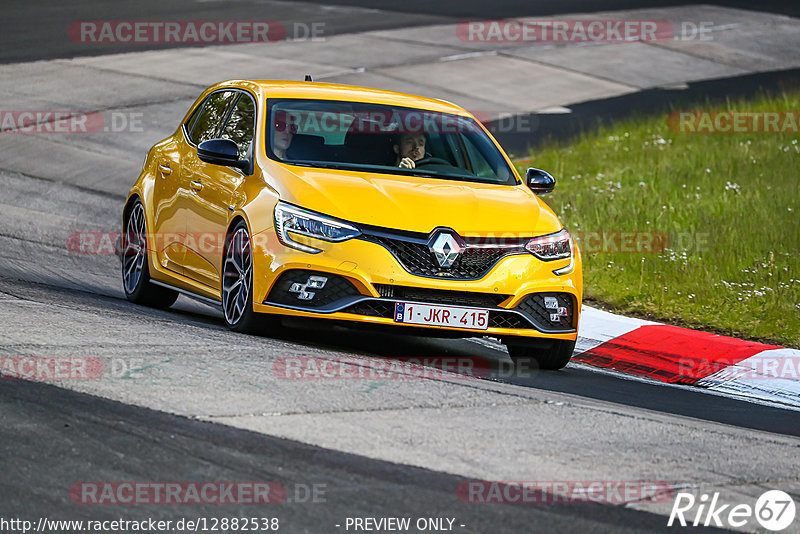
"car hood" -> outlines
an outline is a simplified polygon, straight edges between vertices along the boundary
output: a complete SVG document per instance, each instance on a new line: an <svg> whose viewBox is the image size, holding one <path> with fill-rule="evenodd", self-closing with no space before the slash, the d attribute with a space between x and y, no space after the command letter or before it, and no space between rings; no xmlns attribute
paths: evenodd
<svg viewBox="0 0 800 534"><path fill-rule="evenodd" d="M463 235L479 235L513 233L519 236L541 235L558 231L562 226L550 208L524 185L514 186L483 184L423 177L284 166L280 165L271 182L284 201L331 216L357 223L409 231L428 233L437 227L448 227Z"/></svg>

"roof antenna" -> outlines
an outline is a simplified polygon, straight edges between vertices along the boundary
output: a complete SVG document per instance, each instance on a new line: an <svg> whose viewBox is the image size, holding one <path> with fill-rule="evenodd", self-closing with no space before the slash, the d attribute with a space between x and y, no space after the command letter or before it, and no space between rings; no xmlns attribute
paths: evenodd
<svg viewBox="0 0 800 534"><path fill-rule="evenodd" d="M313 81L311 75L306 73L304 81L309 82Z"/></svg>

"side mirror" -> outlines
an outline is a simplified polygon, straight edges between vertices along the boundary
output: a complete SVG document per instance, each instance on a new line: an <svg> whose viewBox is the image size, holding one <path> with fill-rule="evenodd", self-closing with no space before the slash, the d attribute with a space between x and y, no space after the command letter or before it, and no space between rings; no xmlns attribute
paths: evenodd
<svg viewBox="0 0 800 534"><path fill-rule="evenodd" d="M543 195L552 192L555 186L555 178L547 172L536 168L529 168L526 173L526 184L532 191L538 195Z"/></svg>
<svg viewBox="0 0 800 534"><path fill-rule="evenodd" d="M203 142L198 146L197 153L200 160L212 164L233 167L243 169L247 168L250 163L246 160L240 160L238 154L238 147L235 142L229 139L212 139Z"/></svg>

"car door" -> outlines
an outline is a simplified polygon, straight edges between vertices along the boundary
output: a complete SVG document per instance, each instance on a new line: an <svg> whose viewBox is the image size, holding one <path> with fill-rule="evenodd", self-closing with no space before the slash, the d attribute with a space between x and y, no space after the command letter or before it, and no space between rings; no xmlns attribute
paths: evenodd
<svg viewBox="0 0 800 534"><path fill-rule="evenodd" d="M156 163L154 189L154 228L149 239L149 248L155 248L157 260L161 267L179 273L183 272L182 264L184 260L183 234L185 223L180 213L178 198L180 186L176 171L179 165L180 156L176 141L164 146L159 153Z"/></svg>
<svg viewBox="0 0 800 534"><path fill-rule="evenodd" d="M186 212L187 232L185 266L185 275L200 283L216 289L220 288L221 281L220 274L226 229L237 201L236 194L246 174L240 169L205 163L198 158L196 150L186 155L182 168L192 190ZM229 112L215 137L234 140L239 149L239 158L251 161L255 126L255 101L247 92L237 91Z"/></svg>
<svg viewBox="0 0 800 534"><path fill-rule="evenodd" d="M196 107L182 127L182 136L175 136L159 150L156 159L156 178L154 184L154 224L150 246L156 250L157 260L161 267L182 274L185 257L185 201L181 200L186 195L180 173L181 159L185 144L184 139L189 136L197 119L208 100L207 97Z"/></svg>

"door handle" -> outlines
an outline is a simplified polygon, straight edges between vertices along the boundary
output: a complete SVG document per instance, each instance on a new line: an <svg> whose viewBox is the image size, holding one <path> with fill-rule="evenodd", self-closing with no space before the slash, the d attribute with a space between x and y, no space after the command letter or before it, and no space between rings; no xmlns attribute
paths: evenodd
<svg viewBox="0 0 800 534"><path fill-rule="evenodd" d="M191 188L195 191L199 191L203 189L203 184L198 180L194 180L196 181L191 181L190 184Z"/></svg>
<svg viewBox="0 0 800 534"><path fill-rule="evenodd" d="M172 169L167 165L161 164L158 165L159 169L163 175L169 175L172 173Z"/></svg>

